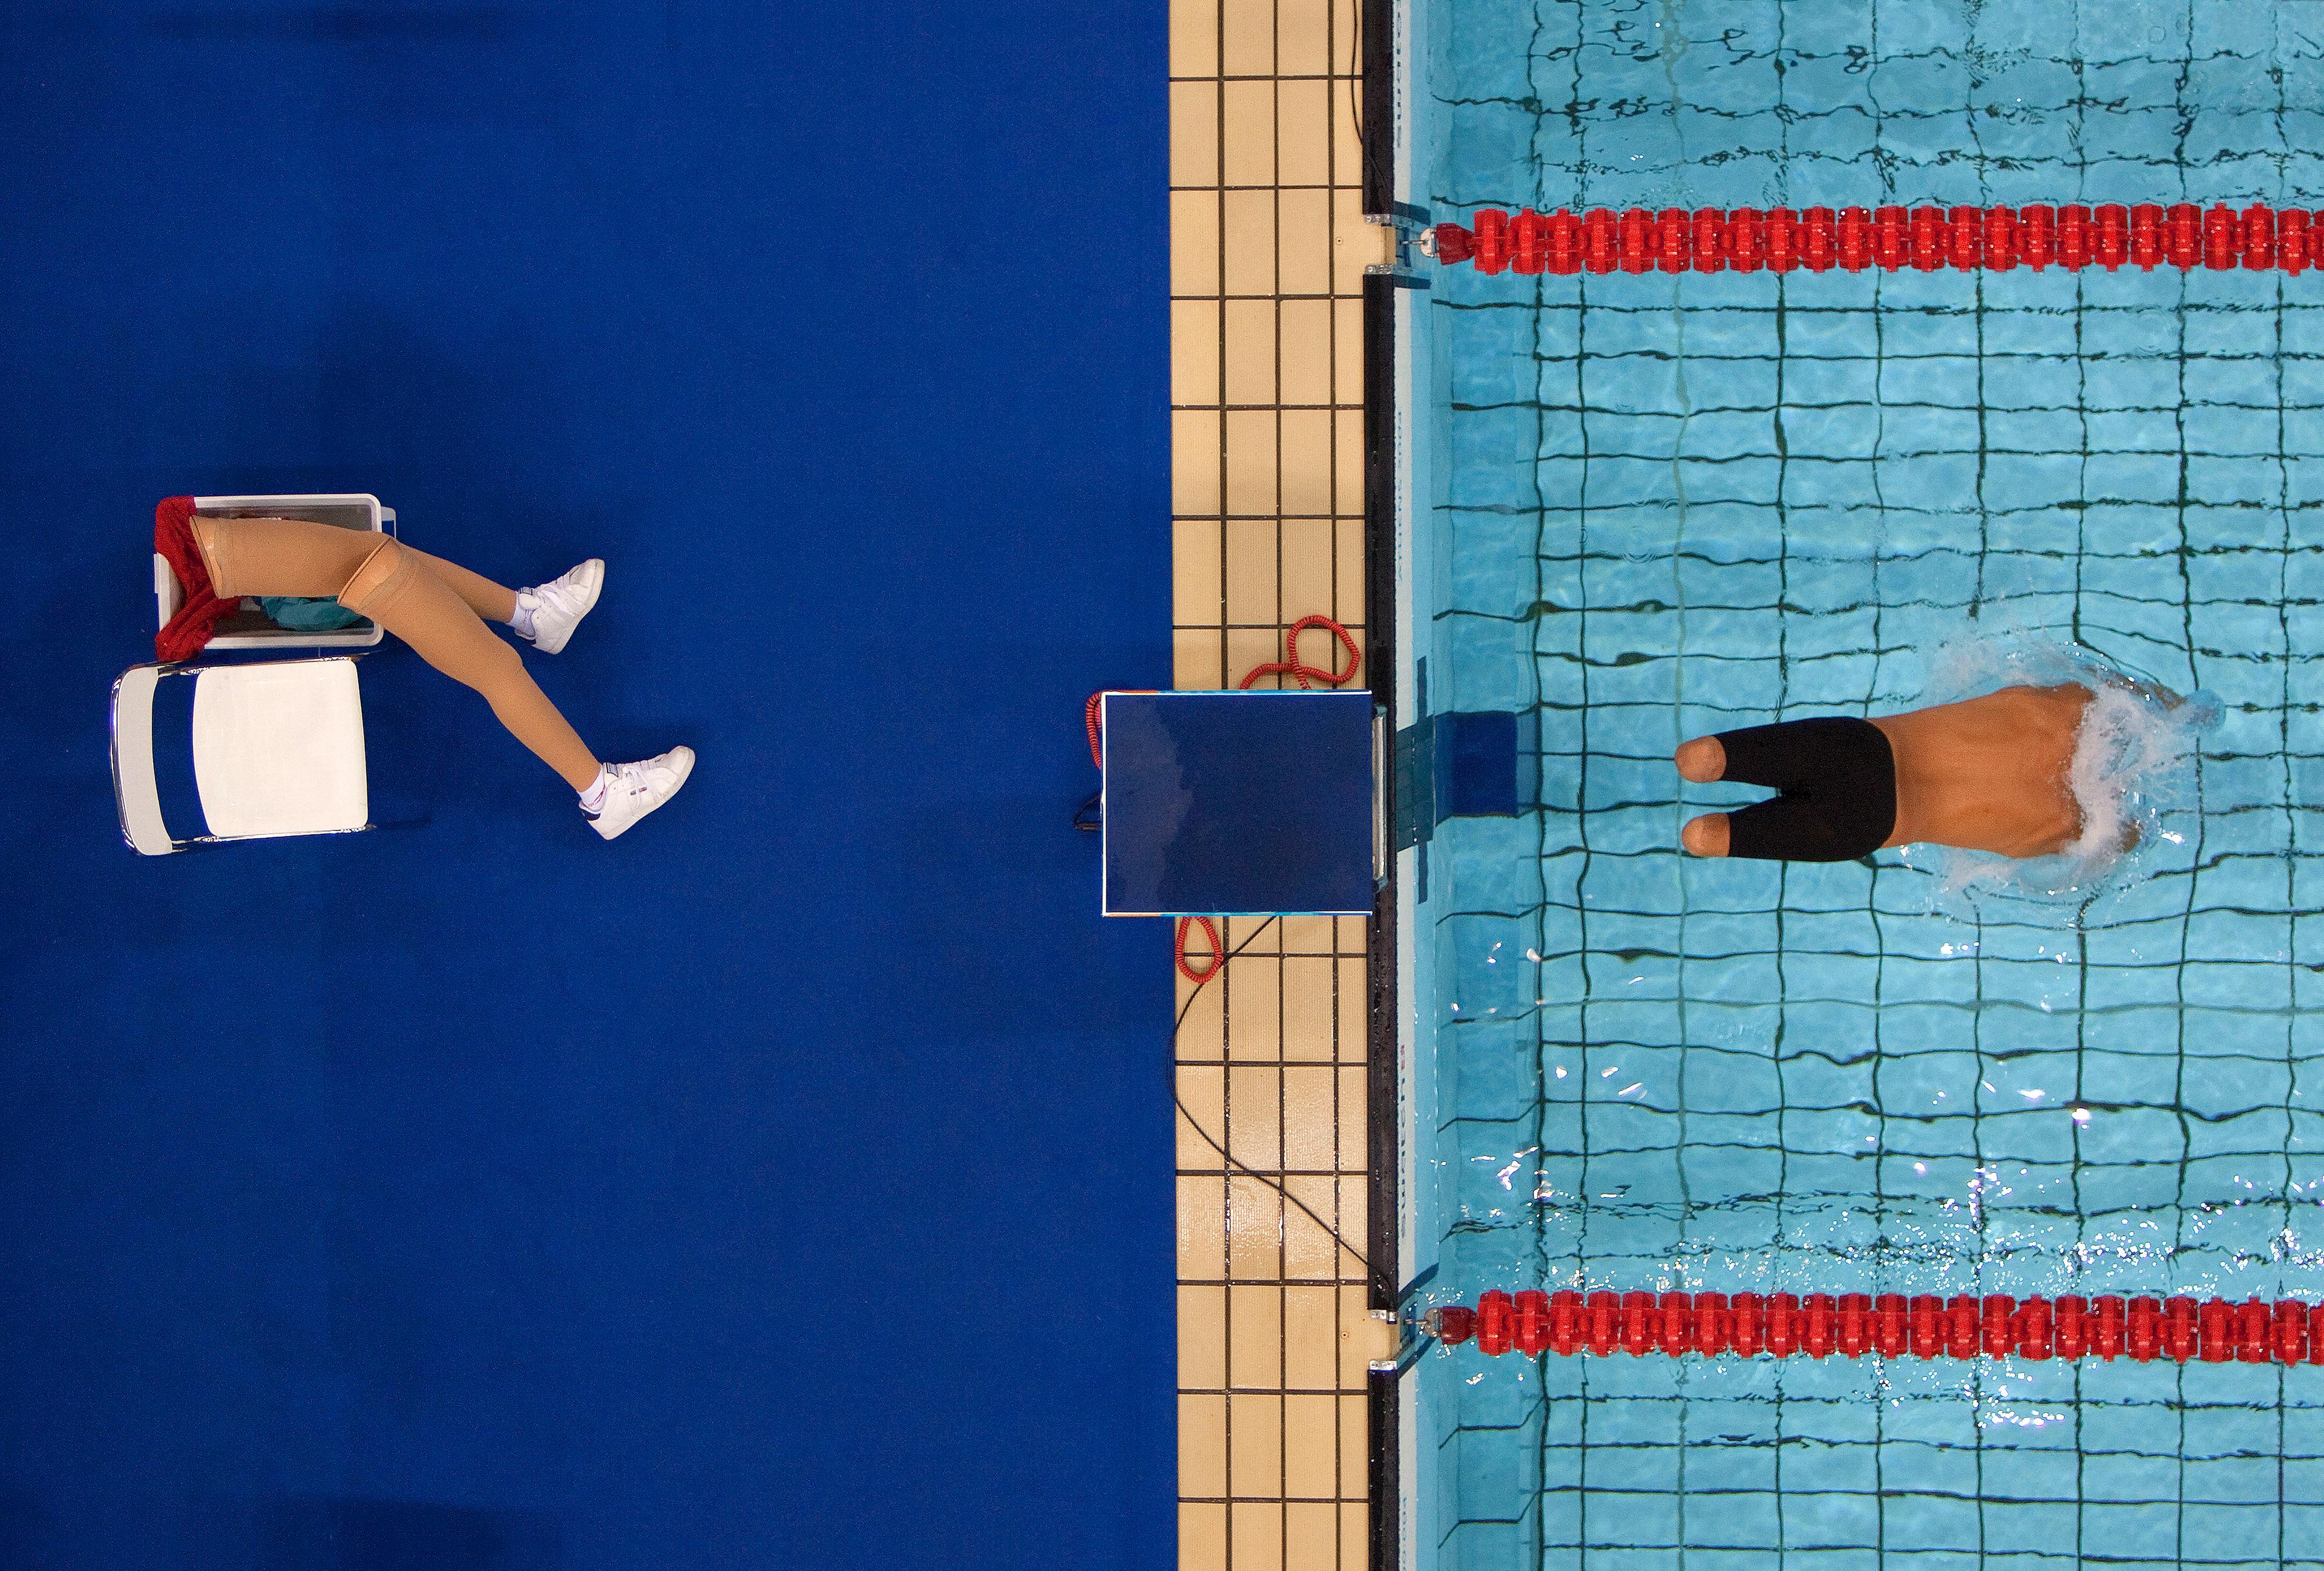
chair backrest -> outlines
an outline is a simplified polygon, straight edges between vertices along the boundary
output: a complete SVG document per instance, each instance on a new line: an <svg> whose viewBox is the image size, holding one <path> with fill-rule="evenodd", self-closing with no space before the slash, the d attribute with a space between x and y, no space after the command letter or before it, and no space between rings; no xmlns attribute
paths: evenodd
<svg viewBox="0 0 2324 1571"><path fill-rule="evenodd" d="M112 766L117 809L124 840L134 849L146 855L167 855L180 848L167 830L161 807L152 751L152 714L156 688L167 668L148 663L126 670L114 686L111 714Z"/></svg>
<svg viewBox="0 0 2324 1571"><path fill-rule="evenodd" d="M146 665L131 669L115 683L113 707L113 763L116 798L124 839L144 855L166 855L198 842L351 831L368 827L367 772L358 678L353 658L339 658L198 667ZM171 836L163 818L155 772L152 732L155 691L162 679L181 674L196 678L192 725L193 772L208 834L184 840Z"/></svg>

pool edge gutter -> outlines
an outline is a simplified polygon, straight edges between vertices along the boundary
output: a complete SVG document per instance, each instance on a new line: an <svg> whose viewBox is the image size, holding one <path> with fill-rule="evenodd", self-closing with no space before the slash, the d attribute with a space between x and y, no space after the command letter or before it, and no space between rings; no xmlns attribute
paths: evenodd
<svg viewBox="0 0 2324 1571"><path fill-rule="evenodd" d="M1397 536L1396 280L1368 273L1362 295L1365 516L1365 615L1370 686L1390 738L1398 727L1397 648ZM1381 873L1367 946L1367 1018L1368 1305L1374 1313L1397 1311L1400 1257L1398 894L1392 848ZM1370 218L1386 219L1394 213L1399 128L1396 113L1397 0L1360 0L1363 137L1363 208ZM1393 1366L1367 1372L1369 1522L1370 1571L1396 1571L1402 1557L1399 1377ZM1376 785L1386 823L1396 823L1394 770L1385 769Z"/></svg>

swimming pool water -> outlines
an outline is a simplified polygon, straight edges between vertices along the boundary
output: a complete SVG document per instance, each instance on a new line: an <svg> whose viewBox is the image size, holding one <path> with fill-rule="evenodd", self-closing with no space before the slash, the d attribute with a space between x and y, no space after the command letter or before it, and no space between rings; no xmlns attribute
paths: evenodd
<svg viewBox="0 0 2324 1571"><path fill-rule="evenodd" d="M1428 710L1530 709L1542 716L1544 810L1443 825L1426 847L1416 1010L1435 1116L1418 1143L1437 1271L1420 1298L1470 1301L1486 1288L2324 1296L2319 1156L2324 805L2324 278L2209 272L1520 277L1441 268L1414 324L1432 486L1414 523L1417 674ZM1485 1358L1467 1347L1422 1360L1420 1561L1445 1566L2324 1565L2324 1368ZM1415 184L1434 208L2143 201L2324 203L2324 4L1757 4L1451 0L1418 14L1427 71ZM1988 901L1973 921L1932 910L1935 880L1892 853L1838 867L1687 862L1674 850L1683 818L1752 793L1679 783L1668 754L1684 736L1774 718L1910 707L1941 645L1999 631L2070 638L2179 689L2210 688L2225 707L2200 765L2202 809L2138 885L2090 912Z"/></svg>

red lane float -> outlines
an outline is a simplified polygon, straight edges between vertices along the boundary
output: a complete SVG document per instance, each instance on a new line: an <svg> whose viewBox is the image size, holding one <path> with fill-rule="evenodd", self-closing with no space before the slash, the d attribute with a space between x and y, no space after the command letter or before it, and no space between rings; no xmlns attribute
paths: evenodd
<svg viewBox="0 0 2324 1571"><path fill-rule="evenodd" d="M1446 1305L1428 1310L1424 1325L1441 1343L1457 1345L1472 1340L1485 1354L1646 1356L1790 1355L1938 1359L2111 1360L2324 1364L2324 1303L2185 1298L1955 1296L1775 1293L1596 1292L1491 1289L1473 1306Z"/></svg>
<svg viewBox="0 0 2324 1571"><path fill-rule="evenodd" d="M1434 255L1442 264L1473 263L1481 273L1534 274L1828 271L2043 270L2124 267L2301 272L2324 263L2324 227L2306 210L2182 204L1997 207L1758 209L1590 209L1586 212L1480 209L1468 226L1443 223L1433 227Z"/></svg>

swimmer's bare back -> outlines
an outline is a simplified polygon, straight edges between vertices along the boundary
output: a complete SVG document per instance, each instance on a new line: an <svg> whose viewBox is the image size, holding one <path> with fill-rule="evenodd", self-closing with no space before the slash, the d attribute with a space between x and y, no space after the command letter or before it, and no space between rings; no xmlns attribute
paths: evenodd
<svg viewBox="0 0 2324 1571"><path fill-rule="evenodd" d="M1886 741L1895 762L1895 824L1880 846L1935 843L2024 859L2052 855L2073 842L2081 831L2081 814L2070 781L2070 768L2090 691L2077 683L2050 687L2014 687L1969 700L1869 720ZM1678 749L1674 759L1683 778L1702 783L1727 777L1727 753L1718 736L1692 739ZM1682 833L1685 848L1698 856L1725 856L1730 850L1729 814L1714 812L1692 819Z"/></svg>

